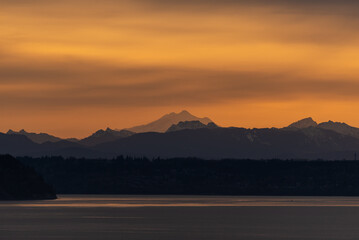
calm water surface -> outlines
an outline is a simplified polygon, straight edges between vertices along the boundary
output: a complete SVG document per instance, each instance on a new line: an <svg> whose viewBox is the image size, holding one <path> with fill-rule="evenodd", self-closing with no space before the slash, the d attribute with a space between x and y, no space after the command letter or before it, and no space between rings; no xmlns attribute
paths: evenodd
<svg viewBox="0 0 359 240"><path fill-rule="evenodd" d="M125 239L151 239L155 240L200 239L241 239L245 240L258 239L278 240L283 239L359 239L359 198L343 197L219 197L197 196L105 196L83 195L60 195L58 200L36 201L0 202L0 240L13 240L34 239L38 240L65 239Z"/></svg>

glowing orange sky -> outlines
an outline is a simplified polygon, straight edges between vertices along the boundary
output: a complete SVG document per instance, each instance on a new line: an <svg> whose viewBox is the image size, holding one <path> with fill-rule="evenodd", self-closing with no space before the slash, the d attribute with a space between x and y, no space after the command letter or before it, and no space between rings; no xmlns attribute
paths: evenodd
<svg viewBox="0 0 359 240"><path fill-rule="evenodd" d="M30 131L51 133L63 137L83 137L100 128L123 128L151 121L166 113L186 109L195 115L209 117L221 126L264 127L282 127L301 118L311 116L318 121L336 120L359 126L359 44L358 20L359 4L351 0L337 1L325 0L303 1L226 0L220 1L186 0L182 1L146 0L116 1L75 0L53 1L0 0L0 131L25 129Z"/></svg>

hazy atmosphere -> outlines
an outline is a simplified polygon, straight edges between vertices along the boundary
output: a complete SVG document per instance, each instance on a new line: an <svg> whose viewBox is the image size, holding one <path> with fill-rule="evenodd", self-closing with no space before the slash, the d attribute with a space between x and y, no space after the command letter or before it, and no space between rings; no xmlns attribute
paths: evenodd
<svg viewBox="0 0 359 240"><path fill-rule="evenodd" d="M348 240L359 239L359 80L359 1L349 0L56 0L0 0L0 239L66 240L71 239L188 240Z"/></svg>
<svg viewBox="0 0 359 240"><path fill-rule="evenodd" d="M200 116L208 116L221 126L264 127L276 126L283 127L298 119L309 116L321 121L333 119L358 126L359 88L359 46L358 42L359 6L358 1L263 1L236 1L232 0L216 1L170 1L154 0L86 1L80 0L48 1L0 0L1 9L0 22L0 124L0 131L24 129L39 132L46 132L63 137L83 137L97 129L106 127L123 128L144 123L159 117L166 113L186 109Z"/></svg>

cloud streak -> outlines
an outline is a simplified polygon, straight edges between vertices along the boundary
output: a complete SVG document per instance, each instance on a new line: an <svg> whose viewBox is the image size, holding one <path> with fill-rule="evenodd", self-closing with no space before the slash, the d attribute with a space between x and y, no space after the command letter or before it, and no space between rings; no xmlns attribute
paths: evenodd
<svg viewBox="0 0 359 240"><path fill-rule="evenodd" d="M171 0L112 0L96 1L80 0L48 1L0 0L2 11L0 17L0 111L9 118L0 118L0 126L15 128L12 123L21 118L23 112L30 112L26 119L33 119L32 124L45 125L49 122L59 122L73 130L71 116L85 119L80 127L88 129L88 119L92 112L100 112L105 115L112 116L114 109L134 113L126 123L142 118L143 109L180 109L192 105L196 110L211 109L211 117L215 119L224 108L233 109L250 104L268 107L268 115L278 113L278 119L287 118L277 108L291 102L303 103L320 101L327 105L334 101L343 102L359 107L359 99L356 92L359 86L359 31L359 5L358 1L308 0L255 0L251 1L237 0L214 1L194 0L175 1ZM107 123L107 121L96 115L92 122ZM348 113L340 114L354 121L357 117ZM258 123L258 113L253 118L253 125ZM307 113L307 106L297 110ZM249 107L243 110L251 113L254 109ZM80 110L84 111L83 116L77 116ZM120 119L116 124L126 124ZM329 114L333 109L320 113ZM20 128L24 123L18 120ZM342 105L334 110L340 111Z"/></svg>
<svg viewBox="0 0 359 240"><path fill-rule="evenodd" d="M73 109L92 106L105 107L114 106L112 107L177 106L183 104L202 105L217 102L229 103L233 100L258 102L270 100L283 101L290 99L334 99L359 101L358 91L359 83L353 79L317 79L308 77L304 78L293 72L265 72L227 71L200 69L159 67L160 66L146 67L142 68L138 66L126 67L107 66L90 62L52 62L48 61L30 66L24 62L22 67L19 63L15 64L20 71L8 65L0 66L0 100L2 109L17 107L52 109L56 108L67 109Z"/></svg>

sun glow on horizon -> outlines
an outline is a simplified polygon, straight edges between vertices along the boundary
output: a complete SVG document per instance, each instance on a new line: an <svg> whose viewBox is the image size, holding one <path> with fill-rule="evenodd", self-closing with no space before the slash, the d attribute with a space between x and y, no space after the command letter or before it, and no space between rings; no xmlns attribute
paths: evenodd
<svg viewBox="0 0 359 240"><path fill-rule="evenodd" d="M282 127L300 118L311 116L319 121L336 120L359 126L359 114L355 111L359 106L359 46L357 26L359 5L351 1L342 4L317 0L311 3L294 1L284 3L278 0L271 2L256 0L250 3L243 1L172 1L150 0L120 1L106 0L102 1L68 0L59 2L42 0L36 1L0 0L2 11L0 18L0 108L2 115L0 119L0 131L23 128L39 132L48 132L64 137L82 137L94 130L106 127L123 128L151 121L166 113L186 109L195 115L210 117L221 126L262 127Z"/></svg>

